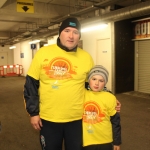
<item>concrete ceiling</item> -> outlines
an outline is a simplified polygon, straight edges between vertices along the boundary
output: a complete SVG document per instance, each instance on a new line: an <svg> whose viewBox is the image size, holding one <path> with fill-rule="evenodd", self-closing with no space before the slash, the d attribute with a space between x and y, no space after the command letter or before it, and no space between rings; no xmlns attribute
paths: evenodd
<svg viewBox="0 0 150 150"><path fill-rule="evenodd" d="M32 3L32 0L0 0L0 44L3 45L11 45L19 42L23 40L37 38L35 37L47 38L52 35L57 33L59 26L60 22L65 18L69 16L74 16L78 17L79 20L82 20L105 14L112 11L117 11L115 10L120 9L140 3L145 3L142 1L150 1L150 0L34 0ZM30 5L29 4L34 4L32 5L34 6Z"/></svg>

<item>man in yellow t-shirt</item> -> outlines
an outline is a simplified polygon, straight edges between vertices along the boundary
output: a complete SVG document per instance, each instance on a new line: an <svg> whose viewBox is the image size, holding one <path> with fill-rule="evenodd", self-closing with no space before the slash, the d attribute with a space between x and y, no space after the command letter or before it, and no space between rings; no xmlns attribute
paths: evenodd
<svg viewBox="0 0 150 150"><path fill-rule="evenodd" d="M65 145L66 149L71 150L81 150L82 146L82 125L83 103L85 88L84 89L87 74L93 66L93 61L91 56L85 51L76 46L77 45L81 36L81 26L79 22L76 18L68 18L62 22L59 31L59 36L57 40L57 44L49 46L43 47L38 51L34 57L29 69L26 77L26 81L24 87L24 97L27 111L31 117L31 124L36 130L40 130L40 136L42 148L45 150L61 150L63 138Z"/></svg>

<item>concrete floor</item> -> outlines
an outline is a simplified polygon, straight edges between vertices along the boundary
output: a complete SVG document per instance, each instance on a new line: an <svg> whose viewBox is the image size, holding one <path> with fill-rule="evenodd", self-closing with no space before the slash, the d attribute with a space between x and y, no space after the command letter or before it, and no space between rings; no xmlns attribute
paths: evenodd
<svg viewBox="0 0 150 150"><path fill-rule="evenodd" d="M39 133L32 128L29 121L29 117L25 110L24 106L23 97L23 86L25 81L25 77L9 77L1 78L0 76L0 120L1 124L0 139L0 150L41 150L39 142ZM121 111L122 137L122 141L121 150L150 150L150 99L149 95L143 96L137 93L133 92L129 92L127 93L117 94L116 97L122 103Z"/></svg>

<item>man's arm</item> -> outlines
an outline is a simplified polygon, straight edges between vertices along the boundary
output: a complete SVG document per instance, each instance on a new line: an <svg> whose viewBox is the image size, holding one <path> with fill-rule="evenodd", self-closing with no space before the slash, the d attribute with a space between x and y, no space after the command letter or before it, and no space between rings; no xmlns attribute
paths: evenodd
<svg viewBox="0 0 150 150"><path fill-rule="evenodd" d="M39 84L39 80L37 80L28 75L27 74L25 83L24 88L24 95L25 105L26 109L29 114L31 118L30 117L30 121L34 129L39 130L41 129L42 125L42 124L39 114L39 97L38 92Z"/></svg>
<svg viewBox="0 0 150 150"><path fill-rule="evenodd" d="M39 115L39 97L38 92L39 84L39 80L37 80L28 75L27 74L25 83L24 88L24 95L25 105L26 109L30 116L34 116Z"/></svg>

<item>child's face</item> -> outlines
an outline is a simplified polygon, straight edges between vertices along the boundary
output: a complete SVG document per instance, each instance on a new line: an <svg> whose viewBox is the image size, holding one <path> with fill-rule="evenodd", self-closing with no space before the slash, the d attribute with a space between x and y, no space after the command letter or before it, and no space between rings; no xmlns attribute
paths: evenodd
<svg viewBox="0 0 150 150"><path fill-rule="evenodd" d="M89 81L89 83L91 90L96 92L100 91L104 88L105 84L105 81L103 77L99 75L95 75L91 77Z"/></svg>

